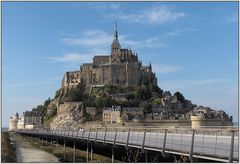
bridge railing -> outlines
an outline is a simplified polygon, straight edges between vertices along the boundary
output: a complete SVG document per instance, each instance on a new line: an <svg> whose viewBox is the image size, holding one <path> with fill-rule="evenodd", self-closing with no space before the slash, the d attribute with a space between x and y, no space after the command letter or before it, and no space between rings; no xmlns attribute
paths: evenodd
<svg viewBox="0 0 240 164"><path fill-rule="evenodd" d="M23 132L35 134L41 134L71 138L82 139L89 141L108 143L115 145L115 144L119 144L123 145L127 147L134 146L140 148L144 151L146 149L152 149L161 151L163 154L167 151L171 151L184 153L189 154L190 159L195 155L199 155L206 156L215 157L227 159L231 162L234 160L238 160L238 152L239 148L238 146L239 130L235 127L225 127L225 129L218 127L205 128L193 129L189 127L179 128L171 128L141 127L134 127L130 128L122 127L93 127L91 128L74 130L68 129L50 129L28 130Z"/></svg>

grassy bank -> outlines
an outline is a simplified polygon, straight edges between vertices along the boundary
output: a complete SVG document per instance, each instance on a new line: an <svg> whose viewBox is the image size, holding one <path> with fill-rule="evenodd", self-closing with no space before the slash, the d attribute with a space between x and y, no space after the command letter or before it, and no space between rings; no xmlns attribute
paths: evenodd
<svg viewBox="0 0 240 164"><path fill-rule="evenodd" d="M10 138L11 135L7 132L3 132L1 135L1 162L3 163L16 162L16 152L15 152L16 150L14 145L10 144L11 141Z"/></svg>

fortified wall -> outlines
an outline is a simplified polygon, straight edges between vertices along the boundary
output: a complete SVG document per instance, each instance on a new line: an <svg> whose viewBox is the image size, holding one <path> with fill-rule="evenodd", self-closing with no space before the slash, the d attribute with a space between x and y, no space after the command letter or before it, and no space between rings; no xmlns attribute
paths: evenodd
<svg viewBox="0 0 240 164"><path fill-rule="evenodd" d="M225 121L222 119L206 119L205 117L201 116L191 116L191 120L192 128L206 127L221 126L232 126L233 124L233 123L229 121Z"/></svg>

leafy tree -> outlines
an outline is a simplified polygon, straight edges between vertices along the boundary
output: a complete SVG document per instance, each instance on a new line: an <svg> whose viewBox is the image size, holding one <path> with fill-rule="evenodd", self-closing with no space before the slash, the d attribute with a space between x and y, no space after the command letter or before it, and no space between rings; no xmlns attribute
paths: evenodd
<svg viewBox="0 0 240 164"><path fill-rule="evenodd" d="M126 98L128 101L132 101L135 97L134 94L130 94L126 96Z"/></svg>
<svg viewBox="0 0 240 164"><path fill-rule="evenodd" d="M174 96L176 96L179 102L180 100L180 103L185 103L185 99L183 95L179 92L174 93Z"/></svg>
<svg viewBox="0 0 240 164"><path fill-rule="evenodd" d="M61 92L61 89L60 89L56 91L55 94L55 98L59 97Z"/></svg>
<svg viewBox="0 0 240 164"><path fill-rule="evenodd" d="M109 107L116 104L117 102L110 97L100 97L96 99L95 103L98 108L103 108L104 106L108 106Z"/></svg>
<svg viewBox="0 0 240 164"><path fill-rule="evenodd" d="M140 100L149 100L147 99L151 98L151 92L148 86L141 86L143 87L139 87L134 93L135 98L139 99Z"/></svg>
<svg viewBox="0 0 240 164"><path fill-rule="evenodd" d="M46 107L42 105L38 105L37 107L32 109L32 111L40 112L44 114L47 112L47 108Z"/></svg>
<svg viewBox="0 0 240 164"><path fill-rule="evenodd" d="M49 97L46 101L45 99L44 106L47 107L50 103L51 99Z"/></svg>
<svg viewBox="0 0 240 164"><path fill-rule="evenodd" d="M159 87L157 86L159 85L150 84L150 87L152 92L156 92L162 95L163 94L163 90Z"/></svg>
<svg viewBox="0 0 240 164"><path fill-rule="evenodd" d="M160 105L161 103L161 99L159 98L155 98L157 99L154 99L152 103L155 104Z"/></svg>
<svg viewBox="0 0 240 164"><path fill-rule="evenodd" d="M89 106L87 107L96 106L94 99L91 97L87 97L89 98L84 101L84 106Z"/></svg>
<svg viewBox="0 0 240 164"><path fill-rule="evenodd" d="M143 107L145 113L151 113L152 112L151 107L152 109L152 105L148 102L143 102L139 105L142 107Z"/></svg>
<svg viewBox="0 0 240 164"><path fill-rule="evenodd" d="M67 101L81 101L84 97L83 92L84 94L84 86L80 85L75 88L71 88L68 92L67 97Z"/></svg>
<svg viewBox="0 0 240 164"><path fill-rule="evenodd" d="M141 100L142 90L140 87L138 88L137 89L134 93L134 97L139 100Z"/></svg>
<svg viewBox="0 0 240 164"><path fill-rule="evenodd" d="M81 99L81 93L77 90L73 88L69 90L68 95L68 101L80 101Z"/></svg>
<svg viewBox="0 0 240 164"><path fill-rule="evenodd" d="M143 96L142 94L143 100L149 100L147 99L151 98L151 92L149 87L148 86L144 86L143 91Z"/></svg>
<svg viewBox="0 0 240 164"><path fill-rule="evenodd" d="M51 119L55 116L56 116L57 112L57 108L56 107L52 109L49 110L51 110L45 117L46 120L50 120Z"/></svg>

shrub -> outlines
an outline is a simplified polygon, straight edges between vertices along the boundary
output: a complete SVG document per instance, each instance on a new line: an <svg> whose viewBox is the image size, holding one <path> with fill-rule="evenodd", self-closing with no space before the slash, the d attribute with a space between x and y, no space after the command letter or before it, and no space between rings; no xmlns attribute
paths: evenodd
<svg viewBox="0 0 240 164"><path fill-rule="evenodd" d="M183 95L179 92L174 93L174 96L176 96L179 102L180 100L180 103L185 103L185 99Z"/></svg>
<svg viewBox="0 0 240 164"><path fill-rule="evenodd" d="M152 108L151 104L148 102L143 102L139 105L142 107L143 107L145 113L151 113L152 112L151 108Z"/></svg>
<svg viewBox="0 0 240 164"><path fill-rule="evenodd" d="M61 89L60 89L58 90L57 90L55 94L55 98L59 97L61 92Z"/></svg>

